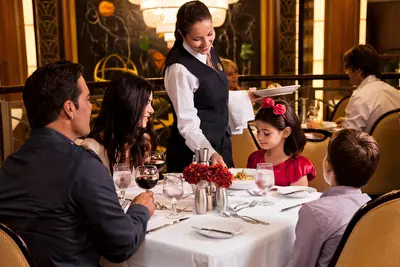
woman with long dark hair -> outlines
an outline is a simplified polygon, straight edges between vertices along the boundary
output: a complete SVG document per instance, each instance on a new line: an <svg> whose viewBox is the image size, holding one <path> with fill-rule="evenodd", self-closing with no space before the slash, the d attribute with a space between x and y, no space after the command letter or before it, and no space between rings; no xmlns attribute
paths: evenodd
<svg viewBox="0 0 400 267"><path fill-rule="evenodd" d="M105 92L103 101L99 115L94 121L93 129L81 145L92 150L98 154L103 163L112 174L113 165L120 163L128 163L133 168L142 165L144 162L146 153L151 149L151 142L148 140L154 140L152 125L148 124L150 115L154 112L151 104L153 97L153 88L152 84L138 76L127 74L122 75L122 76L112 80Z"/></svg>
<svg viewBox="0 0 400 267"><path fill-rule="evenodd" d="M229 92L227 78L220 59L213 47L213 42L215 38L215 33L211 15L206 5L199 1L189 1L178 9L175 33L176 40L166 59L164 78L164 84L174 108L174 122L167 146L167 166L168 172L181 172L185 166L190 165L195 150L201 148L209 148L209 159L213 165L217 163L233 167L230 137L231 133L241 133L242 129L247 127L247 121L255 119L251 102L257 100L250 91L243 91Z"/></svg>

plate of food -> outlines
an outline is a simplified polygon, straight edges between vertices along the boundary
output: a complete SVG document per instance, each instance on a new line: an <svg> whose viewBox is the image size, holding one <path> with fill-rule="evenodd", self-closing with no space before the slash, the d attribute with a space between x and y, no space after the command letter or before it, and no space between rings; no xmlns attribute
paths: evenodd
<svg viewBox="0 0 400 267"><path fill-rule="evenodd" d="M283 86L283 87L276 83L274 83L271 85L266 89L256 90L258 91L252 92L256 95L262 97L269 97L282 95L286 95L294 93L300 86L300 85Z"/></svg>
<svg viewBox="0 0 400 267"><path fill-rule="evenodd" d="M236 168L231 168L230 171L234 176L230 189L242 190L251 189L255 187L256 186L255 181L256 173L256 169Z"/></svg>

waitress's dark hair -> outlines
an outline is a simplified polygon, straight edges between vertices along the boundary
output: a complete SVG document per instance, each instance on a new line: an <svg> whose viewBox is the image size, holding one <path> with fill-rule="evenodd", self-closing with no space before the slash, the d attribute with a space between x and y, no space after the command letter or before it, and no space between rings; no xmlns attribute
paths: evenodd
<svg viewBox="0 0 400 267"><path fill-rule="evenodd" d="M174 36L175 34L175 41L173 46L169 52L166 61L168 61L169 57L175 50L183 45L183 39L182 35L185 36L190 32L192 26L196 23L201 21L206 20L212 19L211 13L206 5L200 1L194 0L196 1L191 1L187 2L180 7L177 13L177 17L175 31Z"/></svg>

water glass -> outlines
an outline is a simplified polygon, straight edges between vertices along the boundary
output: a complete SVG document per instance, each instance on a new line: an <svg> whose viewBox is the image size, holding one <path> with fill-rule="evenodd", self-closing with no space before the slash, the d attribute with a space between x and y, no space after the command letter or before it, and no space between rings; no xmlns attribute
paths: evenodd
<svg viewBox="0 0 400 267"><path fill-rule="evenodd" d="M139 166L136 168L135 177L136 175L135 180L138 186L143 189L147 191L148 191L155 186L156 186L159 179L159 172L156 166L150 165L146 165L144 166Z"/></svg>
<svg viewBox="0 0 400 267"><path fill-rule="evenodd" d="M133 179L132 171L130 165L126 163L118 163L120 164L115 164L113 167L113 178L114 184L117 190L119 190L120 194L120 200L122 204L125 199L125 191L131 186Z"/></svg>
<svg viewBox="0 0 400 267"><path fill-rule="evenodd" d="M172 211L170 214L166 215L166 218L173 219L178 219L183 217L182 213L177 212L176 207L177 202L182 198L184 192L183 187L183 182L181 178L177 175L171 174L166 174L164 179L163 192L164 197L172 204Z"/></svg>
<svg viewBox="0 0 400 267"><path fill-rule="evenodd" d="M259 163L257 164L256 177L256 183L259 188L265 192L263 200L259 202L259 205L266 206L272 205L275 204L267 199L268 193L274 185L275 183L273 167L273 165L269 163Z"/></svg>

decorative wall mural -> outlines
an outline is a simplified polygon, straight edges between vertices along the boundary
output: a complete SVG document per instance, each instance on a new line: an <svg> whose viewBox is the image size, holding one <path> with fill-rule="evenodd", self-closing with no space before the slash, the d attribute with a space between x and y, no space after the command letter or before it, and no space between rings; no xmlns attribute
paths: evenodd
<svg viewBox="0 0 400 267"><path fill-rule="evenodd" d="M59 17L58 10L59 8L57 0L38 0L34 1L35 9L35 17L37 41L38 57L39 65L43 65L57 60L60 58L59 25L58 23Z"/></svg>
<svg viewBox="0 0 400 267"><path fill-rule="evenodd" d="M132 4L127 0L75 0L78 48L78 54L79 62L85 66L85 79L90 80L95 80L109 79L112 72L128 71L137 73L145 77L161 77L168 49L162 35L156 34L155 30L147 27L144 22L139 6ZM258 2L255 6L254 0L240 0L239 2L230 6L226 21L223 26L216 29L217 35L215 46L221 57L231 58L238 63L240 74L259 73L259 20L260 6Z"/></svg>

